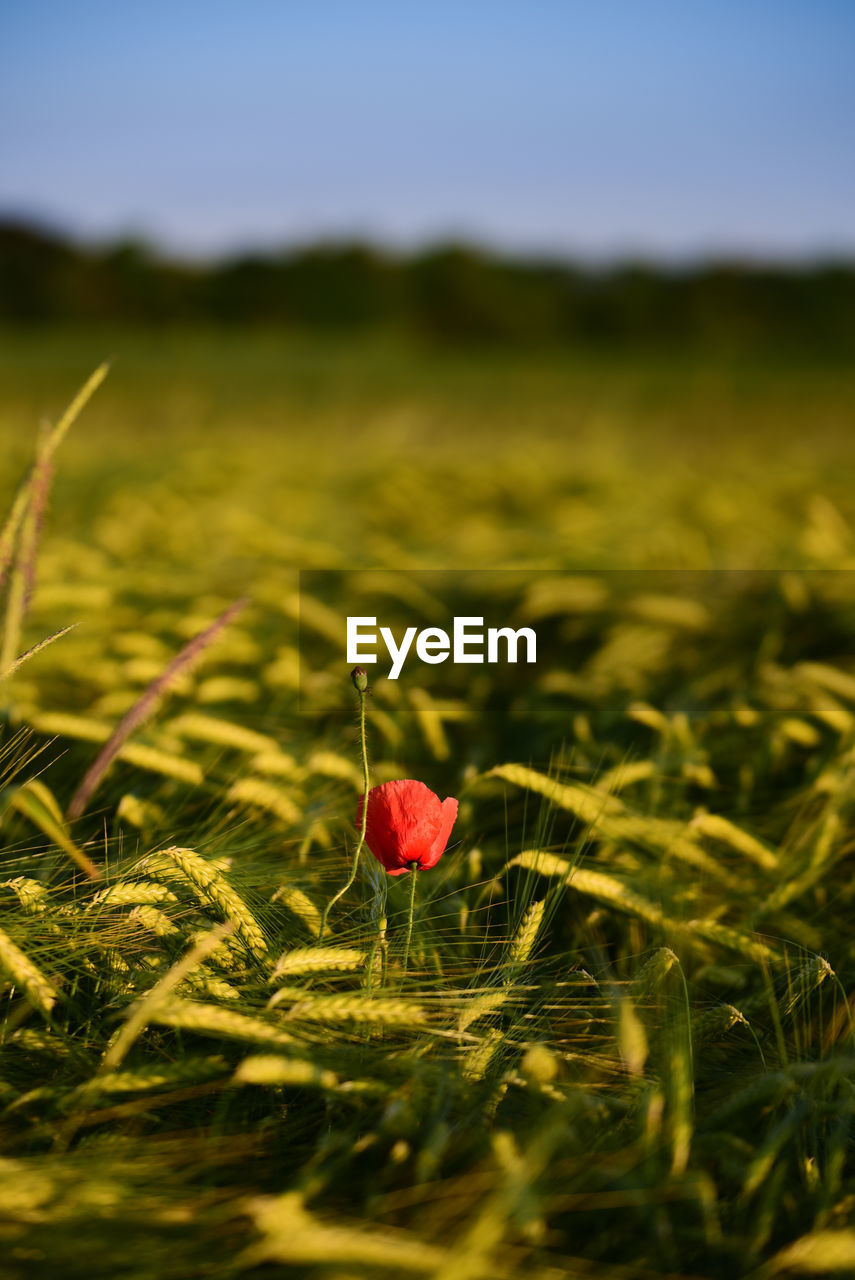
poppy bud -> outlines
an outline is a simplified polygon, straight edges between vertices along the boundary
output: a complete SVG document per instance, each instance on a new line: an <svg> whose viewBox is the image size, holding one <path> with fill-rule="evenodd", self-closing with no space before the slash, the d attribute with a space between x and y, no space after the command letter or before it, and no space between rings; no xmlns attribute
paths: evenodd
<svg viewBox="0 0 855 1280"><path fill-rule="evenodd" d="M361 695L368 691L368 678L366 670L360 666L356 666L351 673L351 678L355 688Z"/></svg>

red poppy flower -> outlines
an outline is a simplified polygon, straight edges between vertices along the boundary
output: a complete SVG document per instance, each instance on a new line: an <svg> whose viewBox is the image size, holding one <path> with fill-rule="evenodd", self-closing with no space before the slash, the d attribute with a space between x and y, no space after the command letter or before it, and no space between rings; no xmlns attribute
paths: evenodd
<svg viewBox="0 0 855 1280"><path fill-rule="evenodd" d="M451 797L442 802L423 782L408 779L391 781L370 789L368 796L368 809L366 829L366 843L373 854L390 875L400 875L413 868L425 869L435 866L444 851L458 813L458 801ZM360 796L356 821L359 829L362 821L362 800Z"/></svg>

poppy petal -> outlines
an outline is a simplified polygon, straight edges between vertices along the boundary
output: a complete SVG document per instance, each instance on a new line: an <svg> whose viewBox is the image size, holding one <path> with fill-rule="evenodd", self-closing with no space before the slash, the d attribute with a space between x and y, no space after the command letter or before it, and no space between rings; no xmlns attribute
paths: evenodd
<svg viewBox="0 0 855 1280"><path fill-rule="evenodd" d="M427 854L422 856L419 862L420 869L429 869L435 865L444 852L458 813L458 801L453 798L448 798L441 804L441 819L439 831L432 845Z"/></svg>

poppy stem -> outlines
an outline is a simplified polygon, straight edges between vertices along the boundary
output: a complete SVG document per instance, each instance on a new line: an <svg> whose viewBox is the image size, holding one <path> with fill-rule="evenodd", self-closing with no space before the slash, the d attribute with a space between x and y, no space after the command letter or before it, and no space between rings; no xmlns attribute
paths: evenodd
<svg viewBox="0 0 855 1280"><path fill-rule="evenodd" d="M411 867L411 878L408 921L403 961L403 972L406 973L408 961L413 923L414 907L418 867L418 863L413 863Z"/></svg>
<svg viewBox="0 0 855 1280"><path fill-rule="evenodd" d="M363 773L363 795L361 827L353 858L350 877L344 886L329 902L323 913L319 930L318 944L322 945L328 915L333 906L350 888L356 879L360 854L365 841L368 811L369 775L366 732L365 705L366 689L358 689L360 704L360 733Z"/></svg>

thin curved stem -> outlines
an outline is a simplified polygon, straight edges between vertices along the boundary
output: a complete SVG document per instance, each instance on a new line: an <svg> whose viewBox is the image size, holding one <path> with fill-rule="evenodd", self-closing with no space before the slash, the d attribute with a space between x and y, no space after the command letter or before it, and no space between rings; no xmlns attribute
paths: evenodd
<svg viewBox="0 0 855 1280"><path fill-rule="evenodd" d="M406 973L407 969L413 923L414 907L418 867L418 863L413 863L411 867L411 880L408 921L403 961L403 972Z"/></svg>
<svg viewBox="0 0 855 1280"><path fill-rule="evenodd" d="M360 689L360 732L363 774L363 797L360 834L354 853L350 876L344 886L331 900L323 912L319 932L319 945L322 943L329 913L338 900L350 889L356 879L360 854L364 844L367 826L369 782L365 712L365 692Z"/></svg>

